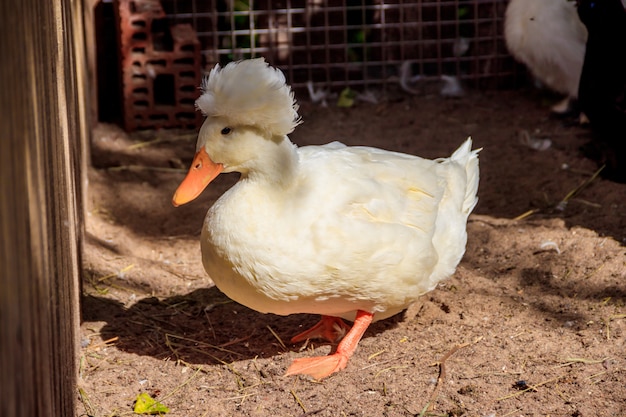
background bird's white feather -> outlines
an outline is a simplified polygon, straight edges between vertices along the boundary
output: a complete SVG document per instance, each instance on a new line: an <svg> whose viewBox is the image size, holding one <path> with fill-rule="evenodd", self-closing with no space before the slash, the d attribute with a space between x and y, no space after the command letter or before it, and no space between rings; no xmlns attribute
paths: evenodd
<svg viewBox="0 0 626 417"><path fill-rule="evenodd" d="M578 92L578 87L584 59L587 30L578 17L575 2L564 0L511 0L505 13L504 35L507 46L512 55L527 66L536 78L552 90L565 94L576 99Z"/></svg>

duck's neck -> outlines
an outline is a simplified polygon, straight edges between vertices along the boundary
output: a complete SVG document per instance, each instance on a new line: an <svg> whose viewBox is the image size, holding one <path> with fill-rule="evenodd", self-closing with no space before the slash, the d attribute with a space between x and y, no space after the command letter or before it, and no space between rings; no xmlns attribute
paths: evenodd
<svg viewBox="0 0 626 417"><path fill-rule="evenodd" d="M262 165L256 167L248 172L246 176L249 180L264 182L273 187L279 187L286 188L291 186L296 181L299 159L296 146L291 142L287 136L273 139L264 151L268 153L262 158L258 158Z"/></svg>

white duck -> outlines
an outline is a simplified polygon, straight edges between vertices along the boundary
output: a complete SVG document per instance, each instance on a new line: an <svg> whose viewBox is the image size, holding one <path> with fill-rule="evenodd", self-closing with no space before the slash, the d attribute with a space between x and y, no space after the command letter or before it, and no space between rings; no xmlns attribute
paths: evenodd
<svg viewBox="0 0 626 417"><path fill-rule="evenodd" d="M367 147L348 147L337 142L321 146L296 147L287 136L300 122L292 93L282 73L260 58L230 63L223 68L217 65L203 83L203 93L196 105L208 116L199 132L197 151L190 170L172 198L175 206L192 201L221 172L241 172L241 177L237 184L219 198L207 213L201 235L202 256L204 267L219 289L232 299L256 311L284 315L295 313L322 314L322 320L313 328L293 338L293 342L319 336L333 341L349 329L334 353L329 356L295 360L286 375L306 374L320 379L344 368L370 323L398 313L453 273L464 252L466 243L466 219L475 205L479 176L477 150L472 151L470 138L449 158L432 161L409 155ZM339 317L355 321L351 329Z"/></svg>
<svg viewBox="0 0 626 417"><path fill-rule="evenodd" d="M577 99L578 87L584 61L587 30L578 17L575 1L561 0L511 0L505 12L504 31L505 42L512 55L527 66L534 76L551 89L567 96L562 102L553 107L553 112L562 113L569 109L571 99Z"/></svg>

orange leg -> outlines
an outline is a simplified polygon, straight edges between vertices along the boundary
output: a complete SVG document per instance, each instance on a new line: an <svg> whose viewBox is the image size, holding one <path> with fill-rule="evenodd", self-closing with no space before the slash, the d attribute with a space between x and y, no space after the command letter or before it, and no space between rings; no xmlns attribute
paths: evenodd
<svg viewBox="0 0 626 417"><path fill-rule="evenodd" d="M341 318L330 316L322 316L321 320L315 325L309 329L295 336L291 339L291 343L295 343L307 340L307 339L322 338L328 340L326 341L334 342L342 338L350 328Z"/></svg>
<svg viewBox="0 0 626 417"><path fill-rule="evenodd" d="M311 376L316 379L321 379L326 377L345 368L349 359L355 351L360 340L373 319L373 314L359 310L357 313L356 318L352 327L339 344L335 352L327 356L322 357L302 358L294 360L284 376L289 376L299 374L306 374ZM320 322L312 330L321 325Z"/></svg>

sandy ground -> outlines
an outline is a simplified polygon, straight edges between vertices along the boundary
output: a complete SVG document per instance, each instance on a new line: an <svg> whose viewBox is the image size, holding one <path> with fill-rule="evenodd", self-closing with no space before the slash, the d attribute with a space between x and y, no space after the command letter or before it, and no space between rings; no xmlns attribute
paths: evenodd
<svg viewBox="0 0 626 417"><path fill-rule="evenodd" d="M82 342L78 416L132 416L135 397L144 391L168 407L170 416L621 416L626 415L626 185L598 179L572 197L566 196L591 177L597 166L579 154L578 148L588 140L588 131L569 120L549 117L549 101L538 92L472 93L461 99L398 95L382 105L361 103L350 109L326 108L301 102L302 124L290 138L299 145L325 143L337 139L351 145L369 145L432 158L449 155L469 134L481 148L480 202L468 222L468 249L455 275L401 314L370 326L346 370L318 383L307 377L282 377L293 358L327 354L333 347L327 343L289 344L289 338L319 319L305 314L286 317L259 314L233 302L219 292L201 266L198 234L207 209L238 177L224 174L193 203L176 209L169 202L191 159L196 141L193 132L158 131L127 135L111 125L97 127L94 143L88 202L87 240L84 261ZM551 139L551 147L539 152L522 143L524 132L532 139ZM530 210L534 212L523 219L514 219Z"/></svg>

